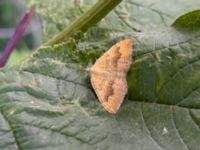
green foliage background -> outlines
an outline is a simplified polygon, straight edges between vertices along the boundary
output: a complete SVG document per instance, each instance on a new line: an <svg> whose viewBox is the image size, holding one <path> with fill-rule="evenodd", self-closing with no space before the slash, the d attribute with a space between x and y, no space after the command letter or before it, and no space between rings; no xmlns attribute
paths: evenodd
<svg viewBox="0 0 200 150"><path fill-rule="evenodd" d="M200 44L199 19L197 19L200 13L198 10L199 2L195 0L189 1L184 0L180 1L176 1L170 0L165 2L160 0L140 1L124 0L121 4L99 23L95 26L91 27L86 33L80 33L67 41L51 46L45 46L40 48L24 61L18 65L0 70L0 145L1 149L42 149L52 150L57 149L61 150L70 149L100 149L119 150L123 149L150 150L189 150L187 149L198 150L200 147L200 113L199 109L200 103ZM100 105L91 87L85 68L90 65L106 50L117 41L128 37L133 38L133 44L134 52L133 56L134 62L127 78L129 86L128 96L118 113L115 115L108 114ZM86 0L84 1L45 0L41 2L32 0L26 1L30 3L35 3L37 9L44 21L44 34L48 39L58 32L63 30L64 26L69 24L94 4L95 1ZM196 10L192 13L186 12Z"/></svg>

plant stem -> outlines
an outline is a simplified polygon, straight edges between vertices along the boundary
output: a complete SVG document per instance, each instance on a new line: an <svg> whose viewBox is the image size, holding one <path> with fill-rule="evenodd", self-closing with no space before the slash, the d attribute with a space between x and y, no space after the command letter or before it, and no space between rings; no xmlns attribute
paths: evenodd
<svg viewBox="0 0 200 150"><path fill-rule="evenodd" d="M14 34L9 41L7 45L3 51L3 52L0 58L0 67L4 67L6 64L9 57L13 51L15 47L18 42L22 37L24 32L32 18L35 12L35 9L33 5L27 13L26 11L26 13L22 19L17 26L15 30Z"/></svg>
<svg viewBox="0 0 200 150"><path fill-rule="evenodd" d="M67 27L61 32L53 38L44 44L44 46L51 46L58 43L62 41L66 41L74 32L79 31L85 32L86 31L92 26L96 24L97 23L109 13L114 8L123 0L99 0L98 2L87 11L81 16L74 21L69 27Z"/></svg>

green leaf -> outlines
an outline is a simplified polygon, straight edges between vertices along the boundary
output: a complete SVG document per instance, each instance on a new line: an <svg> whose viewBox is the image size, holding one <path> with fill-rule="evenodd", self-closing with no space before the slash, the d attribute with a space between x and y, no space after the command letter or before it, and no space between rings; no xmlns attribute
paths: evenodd
<svg viewBox="0 0 200 150"><path fill-rule="evenodd" d="M142 33L135 35L134 44L135 49L134 56L135 61L129 74L128 82L130 87L129 92L129 100L127 99L117 114L113 116L107 113L98 102L89 82L89 78L85 70L85 68L74 63L71 54L70 56L72 60L65 54L72 52L73 47L71 43L57 45L52 48L46 47L40 49L31 57L18 66L2 70L0 77L0 91L1 95L0 104L1 120L0 138L2 139L0 145L1 149L46 149L50 150L59 149L96 149L114 149L118 150L125 149L158 150L167 149L198 149L200 141L199 127L200 123L199 99L199 57L199 34L195 33L180 33L172 28L165 31L157 31L150 33ZM187 95L185 103L176 104L181 97ZM156 95L153 95L157 88L161 90ZM192 89L185 92L185 88ZM167 89L161 88L164 84ZM190 84L184 85L189 80ZM180 95L180 90L185 95ZM187 92L192 92L189 96ZM196 87L195 91L191 90Z"/></svg>
<svg viewBox="0 0 200 150"><path fill-rule="evenodd" d="M198 149L200 136L199 131L199 117L200 113L199 109L195 109L173 105L169 105L156 103L148 103L126 100L119 112L114 116L107 113L101 106L95 96L89 83L88 76L84 68L75 64L65 63L69 60L60 54L63 53L63 45L59 45L54 48L42 48L35 53L32 57L20 65L15 67L3 70L0 75L0 89L1 97L0 101L1 121L1 140L0 145L1 149L45 149L52 150L57 149L61 150L68 149L101 149L139 149L143 150L168 149ZM148 68L144 68L145 72L150 72ZM139 61L143 56L137 56ZM134 62L133 68L138 63ZM146 75L143 72L140 76ZM69 49L66 47L66 51Z"/></svg>
<svg viewBox="0 0 200 150"><path fill-rule="evenodd" d="M199 28L200 26L200 10L196 10L194 11L193 11L183 15L176 19L176 21L171 25L177 28L194 28L192 29Z"/></svg>
<svg viewBox="0 0 200 150"><path fill-rule="evenodd" d="M52 150L81 149L85 150L102 149L119 150L123 149L150 150L198 150L200 146L200 95L200 34L199 29L191 30L180 30L174 27L165 27L148 20L150 28L153 24L161 29L146 31L146 24L143 32L134 32L128 35L126 29L121 26L119 20L112 25L100 25L90 30L87 34L83 42L76 43L72 38L67 42L58 44L51 47L42 47L35 52L28 58L20 64L7 68L2 69L0 73L0 149L5 150L11 149L14 150ZM133 40L134 55L133 56L134 62L127 78L129 86L128 96L117 114L115 115L108 114L99 103L91 86L88 75L85 69L98 58L100 54L118 40L130 36ZM194 7L187 1L180 6L182 11ZM96 39L88 39L92 35L97 35ZM118 28L122 30L121 34L114 29ZM142 4L149 6L150 2L142 2L146 4ZM170 13L171 7L166 7ZM101 38L107 34L107 39ZM199 2L194 1L193 5ZM157 6L166 6L161 4ZM125 3L118 7L124 6ZM109 27L108 31L105 27ZM100 31L104 31L103 35Z"/></svg>
<svg viewBox="0 0 200 150"><path fill-rule="evenodd" d="M134 100L145 101L156 103L160 103L165 104L182 106L192 108L199 108L199 102L200 98L199 94L200 86L200 50L199 52L200 44L200 32L196 30L196 31L185 32L177 30L170 28L165 30L159 31L153 31L146 33L142 33L135 35L135 44L134 59L134 63L130 71L128 79L129 83L129 98Z"/></svg>

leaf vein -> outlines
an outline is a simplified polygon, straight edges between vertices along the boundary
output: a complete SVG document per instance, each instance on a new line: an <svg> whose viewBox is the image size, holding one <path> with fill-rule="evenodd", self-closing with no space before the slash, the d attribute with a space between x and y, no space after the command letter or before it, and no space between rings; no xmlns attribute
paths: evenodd
<svg viewBox="0 0 200 150"><path fill-rule="evenodd" d="M21 125L33 126L33 127L45 130L48 130L52 132L57 133L66 137L70 137L74 138L78 141L82 143L88 144L89 145L93 145L89 143L88 142L83 140L80 138L76 137L76 135L73 136L58 130L59 129L48 128L40 125L27 123L22 123Z"/></svg>
<svg viewBox="0 0 200 150"><path fill-rule="evenodd" d="M199 131L200 129L200 125L199 125L194 117L194 116L191 111L192 110L188 110L189 115L197 128L198 128Z"/></svg>
<svg viewBox="0 0 200 150"><path fill-rule="evenodd" d="M145 120L143 112L143 108L141 104L141 109L140 109L142 121L143 121L144 125L147 130L147 131L154 143L156 143L156 146L157 144L160 149L164 149L165 150L165 149L153 136Z"/></svg>
<svg viewBox="0 0 200 150"><path fill-rule="evenodd" d="M16 134L16 132L13 126L12 125L12 124L6 116L6 114L4 114L3 110L0 109L0 113L1 113L5 121L6 121L9 126L9 127L11 130L14 140L18 150L23 150L20 143Z"/></svg>
<svg viewBox="0 0 200 150"><path fill-rule="evenodd" d="M177 134L180 139L181 142L187 150L189 150L189 147L187 145L184 141L181 135L179 130L178 129L174 119L174 110L171 106L170 108L171 112L172 123L174 126L175 130Z"/></svg>
<svg viewBox="0 0 200 150"><path fill-rule="evenodd" d="M190 95L196 91L199 92L198 89L199 91L200 87L197 87L197 88L188 93L185 97L184 95L184 98L180 100L180 101L175 104L175 105L179 105L178 106L182 104L180 103L185 103L183 102L187 101L187 99Z"/></svg>
<svg viewBox="0 0 200 150"><path fill-rule="evenodd" d="M83 87L85 87L89 89L90 89L87 85L81 84L81 83L70 80L68 80L61 78L52 76L45 74L37 72L33 72L26 70L22 70L25 72L27 72L33 74L37 74L47 77L55 79L64 81L69 82L75 84L77 84Z"/></svg>
<svg viewBox="0 0 200 150"><path fill-rule="evenodd" d="M141 53L137 55L134 56L138 58L137 59L146 55L153 52L158 51L165 50L169 50L169 48L179 45L184 44L191 42L197 38L200 37L200 35L197 35L192 38L188 39L184 41L182 41L178 43L174 43L168 46L159 47L154 49L155 50L151 50L147 52Z"/></svg>
<svg viewBox="0 0 200 150"><path fill-rule="evenodd" d="M133 27L119 15L119 14L114 8L114 11L113 11L120 20L121 22L128 26L131 30L136 31L138 32L139 30Z"/></svg>
<svg viewBox="0 0 200 150"><path fill-rule="evenodd" d="M134 2L129 0L128 3L135 5L138 7L142 7L143 8L148 9L160 15L165 16L171 19L173 19L173 17L168 14L165 13L155 9L147 7L139 3Z"/></svg>

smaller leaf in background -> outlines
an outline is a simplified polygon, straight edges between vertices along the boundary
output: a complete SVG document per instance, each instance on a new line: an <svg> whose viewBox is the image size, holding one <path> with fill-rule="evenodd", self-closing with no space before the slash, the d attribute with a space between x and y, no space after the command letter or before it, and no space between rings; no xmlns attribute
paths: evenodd
<svg viewBox="0 0 200 150"><path fill-rule="evenodd" d="M180 28L190 28L188 29L195 28L199 28L200 26L200 10L195 10L178 17L172 25L173 27Z"/></svg>
<svg viewBox="0 0 200 150"><path fill-rule="evenodd" d="M23 35L24 32L28 24L32 18L34 14L34 7L31 7L31 8L25 15L20 22L16 28L15 32L11 39L9 41L1 56L0 61L0 67L4 67L10 55L14 49L16 45Z"/></svg>

